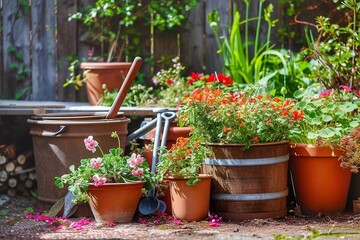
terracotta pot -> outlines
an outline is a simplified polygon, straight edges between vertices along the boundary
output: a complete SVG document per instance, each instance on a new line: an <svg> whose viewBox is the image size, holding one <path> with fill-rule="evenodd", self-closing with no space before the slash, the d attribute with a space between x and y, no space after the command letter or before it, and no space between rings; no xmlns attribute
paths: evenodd
<svg viewBox="0 0 360 240"><path fill-rule="evenodd" d="M107 183L102 186L96 187L91 183L87 191L90 199L89 204L93 214L96 221L104 223L108 222L127 223L132 221L134 215L139 202L140 197L142 188L145 182L143 181L137 181L139 182L123 183Z"/></svg>
<svg viewBox="0 0 360 240"><path fill-rule="evenodd" d="M243 151L244 144L209 144L214 154L209 158L205 159L202 172L213 176L211 189L211 197L210 210L228 220L239 220L269 218L281 218L287 215L288 177L289 141L282 141L280 142L264 143L254 144L248 149Z"/></svg>
<svg viewBox="0 0 360 240"><path fill-rule="evenodd" d="M309 144L291 144L290 149L290 167L293 178L296 200L300 207L306 210L316 213L326 213L331 214L336 213L340 213L344 211L351 178L351 170L340 168L340 163L338 159L342 152L338 150L333 150L328 147L319 147Z"/></svg>
<svg viewBox="0 0 360 240"><path fill-rule="evenodd" d="M209 175L201 174L200 177L201 181L199 183L192 186L186 185L186 179L168 178L170 191L171 203L172 214L175 219L190 221L197 221L202 220L208 216L210 198L211 176Z"/></svg>
<svg viewBox="0 0 360 240"><path fill-rule="evenodd" d="M119 62L108 63L94 62L83 62L80 66L81 69L90 70L85 76L87 80L86 83L86 88L87 92L88 100L91 105L96 105L100 98L103 93L103 89L102 87L104 83L109 91L120 89L120 88L130 68L131 63Z"/></svg>

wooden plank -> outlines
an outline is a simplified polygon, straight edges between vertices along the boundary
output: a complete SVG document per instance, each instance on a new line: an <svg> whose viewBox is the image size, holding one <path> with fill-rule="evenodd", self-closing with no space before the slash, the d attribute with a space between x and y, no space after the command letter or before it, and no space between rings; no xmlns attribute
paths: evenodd
<svg viewBox="0 0 360 240"><path fill-rule="evenodd" d="M204 13L204 1L200 1L197 6L188 12L187 17L188 20L181 35L181 49L180 54L182 63L188 64L186 71L187 74L193 72L203 72L206 68L204 62L205 61L204 56L206 52L205 44L203 36L204 32L204 27L206 23L206 17Z"/></svg>
<svg viewBox="0 0 360 240"><path fill-rule="evenodd" d="M0 31L0 98L3 98L4 92L4 87L3 68L3 31ZM2 30L3 28L3 5L1 0L0 2L0 26Z"/></svg>
<svg viewBox="0 0 360 240"><path fill-rule="evenodd" d="M30 40L29 13L25 13L18 3L18 1L4 1L3 4L3 67L3 97L12 99L15 98L16 92L20 92L24 90L24 88L29 88L31 83L30 77L26 72L30 70ZM19 69L24 69L25 73L21 74L17 73ZM9 48L13 48L15 51L9 52ZM28 4L27 0L24 4ZM22 58L22 60L18 59Z"/></svg>
<svg viewBox="0 0 360 240"><path fill-rule="evenodd" d="M39 0L32 0L32 31L33 35L32 44L32 83L33 89L32 96L32 100L56 100L56 90L55 92L56 84L56 56L55 33L55 0L49 0L45 1Z"/></svg>
<svg viewBox="0 0 360 240"><path fill-rule="evenodd" d="M71 86L64 88L63 85L65 81L69 76L68 68L71 62L69 60L69 56L77 56L77 26L76 21L68 21L69 14L74 14L77 10L77 0L58 0L57 5L57 60L57 65L58 77L56 95L57 100L76 101L76 90Z"/></svg>
<svg viewBox="0 0 360 240"><path fill-rule="evenodd" d="M223 66L219 55L217 54L218 46L214 35L208 24L206 18L203 20L206 21L204 24L205 26L204 30L205 40L206 51L204 55L205 59L205 64L206 70L205 68L206 73L213 73L214 71L221 72ZM230 6L229 1L207 0L205 3L205 18L208 14L215 9L219 12L220 18L220 25L226 29L229 22L229 14L230 16L229 7ZM219 35L222 35L221 31Z"/></svg>

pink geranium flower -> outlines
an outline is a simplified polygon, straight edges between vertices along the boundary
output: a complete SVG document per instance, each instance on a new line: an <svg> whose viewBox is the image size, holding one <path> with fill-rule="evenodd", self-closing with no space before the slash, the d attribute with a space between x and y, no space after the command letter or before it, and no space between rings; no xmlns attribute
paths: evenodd
<svg viewBox="0 0 360 240"><path fill-rule="evenodd" d="M96 187L101 186L105 184L107 180L106 178L100 178L98 174L95 174L93 177L94 184Z"/></svg>
<svg viewBox="0 0 360 240"><path fill-rule="evenodd" d="M143 160L142 156L141 155L137 155L134 153L133 153L128 161L128 162L130 166L130 167L135 168L136 168L140 165L142 164Z"/></svg>
<svg viewBox="0 0 360 240"><path fill-rule="evenodd" d="M135 170L132 170L131 174L134 176L138 177L142 177L141 176L143 173L143 169L141 168L139 168Z"/></svg>
<svg viewBox="0 0 360 240"><path fill-rule="evenodd" d="M319 97L329 96L332 92L332 90L330 89L328 89L324 91L319 94L321 96Z"/></svg>
<svg viewBox="0 0 360 240"><path fill-rule="evenodd" d="M340 85L340 87L346 91L351 92L352 92L352 89L349 87L344 85Z"/></svg>
<svg viewBox="0 0 360 240"><path fill-rule="evenodd" d="M93 136L89 136L88 138L84 139L84 142L86 149L94 153L95 153L96 149L97 145L98 147L98 142L93 139Z"/></svg>
<svg viewBox="0 0 360 240"><path fill-rule="evenodd" d="M90 161L91 166L96 170L98 170L100 167L102 162L102 158L98 157L99 158L92 158Z"/></svg>

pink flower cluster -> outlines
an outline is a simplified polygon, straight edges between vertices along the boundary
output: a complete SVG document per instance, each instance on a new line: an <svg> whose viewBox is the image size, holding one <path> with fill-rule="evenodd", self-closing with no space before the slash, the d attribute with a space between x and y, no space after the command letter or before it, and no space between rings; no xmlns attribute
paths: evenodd
<svg viewBox="0 0 360 240"><path fill-rule="evenodd" d="M96 187L101 186L105 184L107 180L106 178L100 178L98 174L96 174L93 176L93 180L94 184Z"/></svg>
<svg viewBox="0 0 360 240"><path fill-rule="evenodd" d="M99 158L92 158L90 161L91 166L96 170L99 170L100 166L101 168L102 158L98 157Z"/></svg>
<svg viewBox="0 0 360 240"><path fill-rule="evenodd" d="M131 171L131 173L132 175L137 177L141 177L141 176L143 173L143 169L141 168L137 168L139 169L135 169Z"/></svg>
<svg viewBox="0 0 360 240"><path fill-rule="evenodd" d="M51 229L54 231L61 229L66 229L71 228L80 231L85 231L87 230L86 225L90 225L92 224L89 219L84 218L77 221L72 221L66 218L56 217L52 217L45 215L44 216L40 210L39 210L32 214L25 214L23 218L30 219L37 221L41 221L45 222L49 225L52 226L56 226Z"/></svg>
<svg viewBox="0 0 360 240"><path fill-rule="evenodd" d="M142 164L143 160L142 156L141 155L137 155L134 153L133 153L128 161L128 162L130 166L130 167L135 168L136 168L140 165Z"/></svg>
<svg viewBox="0 0 360 240"><path fill-rule="evenodd" d="M134 168L131 172L132 175L140 178L141 177L143 173L143 169L142 168L138 168L143 162L144 161L141 155L137 155L134 153L133 153L128 161L128 165L129 164L131 168Z"/></svg>
<svg viewBox="0 0 360 240"><path fill-rule="evenodd" d="M92 136L87 137L89 138L84 139L84 142L86 149L94 153L96 152L96 147L98 146L98 142L92 138L94 137Z"/></svg>
<svg viewBox="0 0 360 240"><path fill-rule="evenodd" d="M222 217L219 216L215 214L211 215L213 214L209 214L209 220L208 222L209 226L215 227L219 227L220 226L222 221Z"/></svg>

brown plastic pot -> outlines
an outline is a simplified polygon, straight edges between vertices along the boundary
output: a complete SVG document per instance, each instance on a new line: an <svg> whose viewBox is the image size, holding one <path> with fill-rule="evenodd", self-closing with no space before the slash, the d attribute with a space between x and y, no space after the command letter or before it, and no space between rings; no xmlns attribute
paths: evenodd
<svg viewBox="0 0 360 240"><path fill-rule="evenodd" d="M170 177L166 179L169 183L169 187L171 200L171 206L172 214L175 219L190 221L199 221L204 219L208 217L210 200L211 177L210 175L200 174L201 181L197 184L190 186L186 184L187 179L172 178Z"/></svg>
<svg viewBox="0 0 360 240"><path fill-rule="evenodd" d="M123 101L136 75L140 68L142 62L142 58L136 57L133 62L113 104L107 114L94 112L86 113L81 113L77 112L64 114L62 113L36 115L27 120L31 127L30 134L32 135L37 179L38 199L45 202L54 203L66 194L67 189L58 189L54 184L54 178L69 172L69 165L80 166L80 159L99 156L99 151L95 154L85 149L84 143L84 139L91 135L100 143L103 151L106 152L110 149L118 146L117 140L111 137L111 132L117 131L121 141L121 147L125 149L126 136L128 132L127 128L130 120L118 112Z"/></svg>
<svg viewBox="0 0 360 240"><path fill-rule="evenodd" d="M86 70L91 70L85 74L86 79L86 89L88 100L91 105L96 105L104 92L103 85L106 84L107 89L110 91L119 90L130 68L131 64L130 62L115 62L111 63L91 62L84 62L80 64L80 68Z"/></svg>
<svg viewBox="0 0 360 240"><path fill-rule="evenodd" d="M89 196L89 204L94 216L96 221L102 223L112 222L121 223L127 223L132 221L134 215L141 196L141 189L145 182L140 180L139 182L121 183L106 183L102 186L95 187L93 184L90 184L87 192Z"/></svg>
<svg viewBox="0 0 360 240"><path fill-rule="evenodd" d="M316 213L334 214L343 212L345 207L350 184L351 172L349 169L344 169L340 167L339 157L343 153L337 149L332 150L330 147L319 147L309 144L291 144L290 149L290 167L293 178L296 200L299 205L303 209Z"/></svg>

